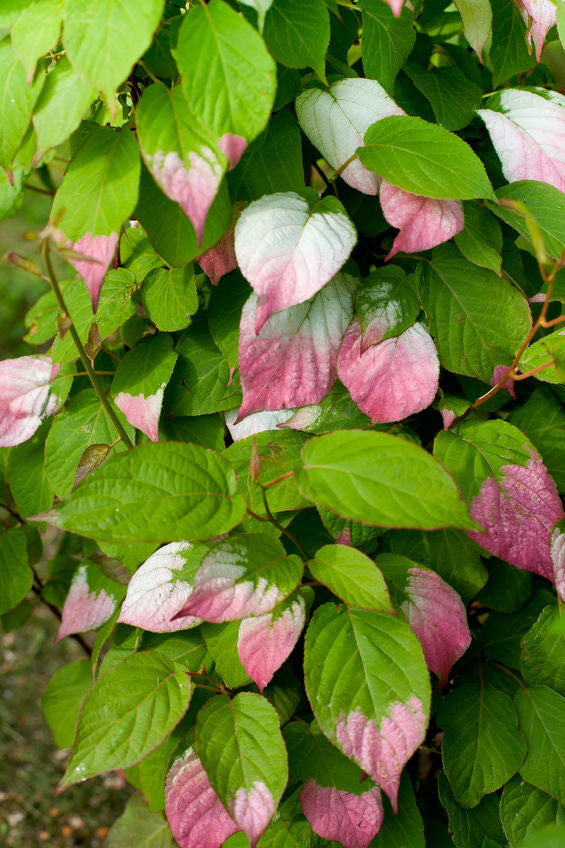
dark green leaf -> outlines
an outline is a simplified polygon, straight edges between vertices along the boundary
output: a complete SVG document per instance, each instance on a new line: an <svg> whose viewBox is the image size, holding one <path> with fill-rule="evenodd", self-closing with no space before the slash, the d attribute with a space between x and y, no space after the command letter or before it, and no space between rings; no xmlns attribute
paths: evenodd
<svg viewBox="0 0 565 848"><path fill-rule="evenodd" d="M360 4L362 11L362 47L363 67L367 77L378 80L387 91L391 92L396 76L413 48L416 36L410 11L405 7L399 17L394 16L389 6L381 0L363 0Z"/></svg>
<svg viewBox="0 0 565 848"><path fill-rule="evenodd" d="M493 71L493 85L497 86L511 77L529 69L535 62L535 54L529 52L526 41L526 25L515 3L511 0L498 0L492 6L493 17L492 26L492 39L488 59Z"/></svg>
<svg viewBox="0 0 565 848"><path fill-rule="evenodd" d="M457 848L482 848L485 838L494 838L502 843L504 837L499 815L499 800L496 794L487 795L481 800L480 804L472 809L465 809L457 803L444 772L441 772L438 781L439 799L447 811L449 818L449 831Z"/></svg>
<svg viewBox="0 0 565 848"><path fill-rule="evenodd" d="M312 67L321 79L325 81L325 57L330 38L330 28L328 11L324 0L311 0L306 4L298 0L274 0L266 15L264 31L264 37L269 50L278 62L290 68Z"/></svg>
<svg viewBox="0 0 565 848"><path fill-rule="evenodd" d="M519 689L515 697L515 703L519 719L519 729L526 739L529 749L520 771L520 775L528 782L546 792L562 804L565 803L565 698L547 686L530 686L526 689Z"/></svg>
<svg viewBox="0 0 565 848"><path fill-rule="evenodd" d="M560 612L557 607L547 606L542 612L539 618L522 639L521 645L520 670L527 684L547 685L565 697L565 632L559 632L558 625L561 618Z"/></svg>
<svg viewBox="0 0 565 848"><path fill-rule="evenodd" d="M458 130L468 125L475 116L475 111L481 103L482 91L476 84L465 77L459 69L452 66L425 69L412 61L405 65L404 70L417 88L431 103L437 122L448 130Z"/></svg>
<svg viewBox="0 0 565 848"><path fill-rule="evenodd" d="M31 588L33 581L33 573L28 564L25 535L18 529L12 529L0 535L0 614L4 614L18 605L25 597Z"/></svg>
<svg viewBox="0 0 565 848"><path fill-rule="evenodd" d="M134 795L129 800L123 814L113 825L108 836L107 848L125 848L126 845L141 848L173 848L173 842L169 827L163 816L155 812L151 812L141 797Z"/></svg>
<svg viewBox="0 0 565 848"><path fill-rule="evenodd" d="M491 270L500 275L502 259L502 235L500 226L494 217L485 208L474 202L466 201L463 205L465 226L463 230L455 236L455 243L463 255L468 261L487 269Z"/></svg>

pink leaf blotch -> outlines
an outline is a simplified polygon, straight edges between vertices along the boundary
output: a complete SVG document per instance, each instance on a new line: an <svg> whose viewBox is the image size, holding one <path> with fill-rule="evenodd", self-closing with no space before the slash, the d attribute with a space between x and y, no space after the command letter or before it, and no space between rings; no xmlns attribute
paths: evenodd
<svg viewBox="0 0 565 848"><path fill-rule="evenodd" d="M359 409L370 417L373 423L384 423L398 421L424 409L432 403L438 388L439 372L439 361L433 340L424 326L418 322L395 338L390 338L369 347L362 353L362 328L357 318L348 330L341 346L338 358L338 376L348 389Z"/></svg>
<svg viewBox="0 0 565 848"><path fill-rule="evenodd" d="M291 653L304 626L306 610L305 601L299 594L290 598L271 613L244 619L240 625L238 637L238 654L247 674L255 681L261 693L268 684L277 670Z"/></svg>
<svg viewBox="0 0 565 848"><path fill-rule="evenodd" d="M200 619L187 616L171 620L186 603L193 588L188 582L176 578L176 574L184 565L185 561L182 552L190 549L191 542L174 542L159 549L144 562L133 575L128 585L126 597L123 602L118 621L153 632L170 632L189 628L199 623Z"/></svg>
<svg viewBox="0 0 565 848"><path fill-rule="evenodd" d="M255 848L258 840L267 827L273 815L275 808L273 797L265 783L261 781L256 781L249 791L244 787L239 788L230 803L230 814L240 829L244 831L249 840L251 848Z"/></svg>
<svg viewBox="0 0 565 848"><path fill-rule="evenodd" d="M468 626L465 607L458 593L436 573L427 569L415 567L408 570L409 576L405 591L410 599L402 604L402 609L412 630L421 643L427 666L439 677L439 687L446 685L452 665L465 653L471 642L471 635Z"/></svg>
<svg viewBox="0 0 565 848"><path fill-rule="evenodd" d="M490 381L490 385L494 387L504 376L508 371L509 366L499 365L494 368L493 375ZM517 397L513 380L510 376L501 386L502 389L508 391L512 398L516 401Z"/></svg>
<svg viewBox="0 0 565 848"><path fill-rule="evenodd" d="M204 146L199 153L192 151L188 153L188 161L183 161L175 151L164 153L159 151L151 157L150 170L157 182L168 197L179 204L194 226L199 244L202 243L205 222L208 212L217 192L222 176L222 166L211 149Z"/></svg>
<svg viewBox="0 0 565 848"><path fill-rule="evenodd" d="M565 602L565 531L556 526L552 533L551 540L551 552L556 589L561 599Z"/></svg>
<svg viewBox="0 0 565 848"><path fill-rule="evenodd" d="M404 0L385 0L388 4L392 11L395 16L398 17L401 15L402 8L404 4Z"/></svg>
<svg viewBox="0 0 565 848"><path fill-rule="evenodd" d="M226 157L228 161L228 169L231 170L236 167L247 146L247 142L245 138L239 135L227 132L218 139L218 147Z"/></svg>
<svg viewBox="0 0 565 848"><path fill-rule="evenodd" d="M50 394L50 381L53 375L51 358L44 356L24 356L14 359L0 361L0 447L11 447L23 443L32 437L44 419L54 413L57 408L57 398Z"/></svg>
<svg viewBox="0 0 565 848"><path fill-rule="evenodd" d="M555 4L550 0L515 0L517 6L523 17L525 22L529 26L527 37L531 53L532 41L535 46L536 58L538 64L541 60L541 56L546 36L550 28L556 24L557 14L557 9Z"/></svg>
<svg viewBox="0 0 565 848"><path fill-rule="evenodd" d="M358 708L348 714L341 713L338 719L336 729L337 740L346 756L353 758L366 773L377 782L389 798L394 812L397 813L397 799L401 773L406 763L423 741L427 723L420 699L413 694L407 703L396 701L390 704L387 713L382 719L379 728L375 720L369 720Z"/></svg>
<svg viewBox="0 0 565 848"><path fill-rule="evenodd" d="M380 791L376 786L359 796L333 787L321 787L314 779L310 778L299 793L300 802L305 815L315 833L325 839L336 842L348 848L367 848L381 827L384 815Z"/></svg>
<svg viewBox="0 0 565 848"><path fill-rule="evenodd" d="M256 308L255 332L259 332L266 320L274 313L310 299L336 274L347 259L356 241L355 229L344 211L311 209L308 200L293 191L267 195L251 203L242 213L235 227L235 249L239 267L259 298Z"/></svg>
<svg viewBox="0 0 565 848"><path fill-rule="evenodd" d="M483 527L485 531L467 531L470 537L491 553L517 567L540 575L552 581L553 571L550 548L551 533L554 524L563 517L563 508L554 483L539 456L532 452L532 457L526 466L512 464L501 467L503 475L501 480L490 477L483 482L480 492L473 500L470 511L471 517Z"/></svg>
<svg viewBox="0 0 565 848"><path fill-rule="evenodd" d="M94 314L96 313L101 289L106 273L114 255L118 242L118 233L111 233L107 236L99 235L94 237L91 233L87 233L75 243L67 241L66 246L75 252L89 258L83 259L69 257L70 262L84 281L90 295Z"/></svg>
<svg viewBox="0 0 565 848"><path fill-rule="evenodd" d="M87 578L87 567L82 565L74 576L62 610L62 620L55 641L56 642L71 634L83 632L97 628L110 618L116 607L116 599L101 589L97 591L90 591Z"/></svg>
<svg viewBox="0 0 565 848"><path fill-rule="evenodd" d="M222 277L237 267L237 261L235 253L234 232L236 219L234 218L230 227L213 247L198 257L198 261L205 274L209 277L212 284L217 285Z"/></svg>
<svg viewBox="0 0 565 848"><path fill-rule="evenodd" d="M388 223L400 230L385 261L389 260L398 252L416 252L430 249L450 239L464 228L464 217L460 203L455 200L442 200L413 194L383 181L380 192L380 198L383 214Z"/></svg>
<svg viewBox="0 0 565 848"><path fill-rule="evenodd" d="M130 424L143 432L153 441L158 441L158 426L165 389L164 385L154 394L146 397L141 393L134 396L125 392L121 392L114 398L116 406L122 411Z"/></svg>
<svg viewBox="0 0 565 848"><path fill-rule="evenodd" d="M238 416L238 421L251 413L262 410L292 409L320 402L332 388L337 376L337 356L343 335L351 317L353 306L352 296L353 281L341 273L313 299L272 316L257 335L255 330L258 300L253 294L243 308L240 326L239 355L240 378L243 390L243 401Z"/></svg>
<svg viewBox="0 0 565 848"><path fill-rule="evenodd" d="M167 776L165 792L165 811L173 835L181 848L221 848L227 838L240 829L229 816L211 785L207 775L194 749L190 748L183 756L175 760Z"/></svg>

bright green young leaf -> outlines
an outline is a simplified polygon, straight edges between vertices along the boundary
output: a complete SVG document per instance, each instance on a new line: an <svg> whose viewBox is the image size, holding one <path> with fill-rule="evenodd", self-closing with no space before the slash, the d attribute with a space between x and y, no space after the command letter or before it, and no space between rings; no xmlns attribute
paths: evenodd
<svg viewBox="0 0 565 848"><path fill-rule="evenodd" d="M193 266L187 264L184 268L174 269L154 268L145 278L141 292L143 303L151 319L156 325L159 330L169 332L185 329L191 323L191 316L195 314L198 309L198 297L196 291Z"/></svg>
<svg viewBox="0 0 565 848"><path fill-rule="evenodd" d="M535 54L529 51L526 39L526 25L516 4L511 0L499 0L492 4L492 38L489 50L488 61L493 69L493 83L495 88L516 74L530 69L535 63Z"/></svg>
<svg viewBox="0 0 565 848"><path fill-rule="evenodd" d="M492 12L489 0L455 0L455 5L461 16L463 27L465 37L480 59L482 59L482 50L490 35L492 22Z"/></svg>
<svg viewBox="0 0 565 848"><path fill-rule="evenodd" d="M562 330L558 329L535 342L526 349L519 362L520 369L524 374L539 367L545 366L534 375L538 380L550 383L561 384L565 383L565 336Z"/></svg>
<svg viewBox="0 0 565 848"><path fill-rule="evenodd" d="M134 8L125 0L66 0L64 22L64 46L73 67L102 93L107 103L112 104L116 89L129 75L135 62L148 48L163 11L164 0L138 0Z"/></svg>
<svg viewBox="0 0 565 848"><path fill-rule="evenodd" d="M471 809L464 808L458 804L444 772L442 771L439 776L438 785L440 801L445 808L449 817L449 831L456 848L484 848L485 839L494 838L495 842L501 843L505 840L499 816L499 797L495 794L486 795L477 806Z"/></svg>
<svg viewBox="0 0 565 848"><path fill-rule="evenodd" d="M465 142L445 129L416 117L402 116L392 116L378 121L370 127L365 136L365 146L358 149L357 153L363 165L378 174L390 183L414 194L443 199L472 199L476 197L493 198L493 191L481 161Z"/></svg>
<svg viewBox="0 0 565 848"><path fill-rule="evenodd" d="M522 848L525 840L541 828L551 825L565 824L565 809L550 796L516 776L504 788L500 802L500 816L504 830L512 848Z"/></svg>
<svg viewBox="0 0 565 848"><path fill-rule="evenodd" d="M59 38L63 16L65 0L40 0L23 9L12 28L11 35L13 48L25 69L28 83L33 79L37 60L55 46Z"/></svg>
<svg viewBox="0 0 565 848"><path fill-rule="evenodd" d="M565 412L562 404L548 386L541 386L533 392L524 405L514 410L509 420L525 434L534 444L555 482L559 491L565 491Z"/></svg>
<svg viewBox="0 0 565 848"><path fill-rule="evenodd" d="M535 686L519 689L515 697L515 704L518 714L520 731L525 738L528 745L528 752L524 762L520 769L520 775L529 783L546 792L562 804L565 804L565 697L546 686Z"/></svg>
<svg viewBox="0 0 565 848"><path fill-rule="evenodd" d="M123 814L113 825L108 836L107 848L122 848L126 845L137 846L141 848L173 848L173 842L169 827L163 816L158 813L149 810L144 800L138 795L133 795L128 802Z"/></svg>
<svg viewBox="0 0 565 848"><path fill-rule="evenodd" d="M183 666L188 672L197 672L201 669L207 653L206 644L198 628L172 633L152 633L145 631L141 646L143 650L156 650L165 655L177 666Z"/></svg>
<svg viewBox="0 0 565 848"><path fill-rule="evenodd" d="M0 169L0 220L14 216L17 212L23 202L24 178L24 169L21 167L17 167L11 171L11 180L3 169Z"/></svg>
<svg viewBox="0 0 565 848"><path fill-rule="evenodd" d="M10 28L24 9L31 4L32 0L4 0L0 9L0 27L5 28Z"/></svg>
<svg viewBox="0 0 565 848"><path fill-rule="evenodd" d="M117 543L181 541L188 539L207 539L227 531L240 522L245 510L243 498L235 493L235 475L228 462L218 454L195 445L176 443L142 444L134 449L110 458L78 486L65 502L47 516L56 525L80 534Z"/></svg>
<svg viewBox="0 0 565 848"><path fill-rule="evenodd" d="M73 743L76 725L82 699L93 684L93 671L89 660L85 659L70 663L62 667L52 676L42 697L42 707L45 718L53 734L56 743L59 748L70 748Z"/></svg>
<svg viewBox="0 0 565 848"><path fill-rule="evenodd" d="M461 806L469 808L476 807L484 796L496 790L505 783L517 772L526 754L525 740L518 731L518 720L511 698L489 685L483 687L478 684L464 684L455 689L443 702L437 717L438 723L444 730L442 753L445 771L457 800Z"/></svg>
<svg viewBox="0 0 565 848"><path fill-rule="evenodd" d="M475 116L475 110L481 104L482 92L481 88L466 77L458 68L451 66L427 69L413 62L408 62L403 68L418 90L424 95L431 105L438 123L449 130L458 130L468 125Z"/></svg>
<svg viewBox="0 0 565 848"><path fill-rule="evenodd" d="M33 123L37 137L37 148L34 161L38 163L48 150L64 142L78 126L85 111L95 96L92 86L73 69L67 57L65 55L48 74L34 110Z"/></svg>
<svg viewBox="0 0 565 848"><path fill-rule="evenodd" d="M215 663L215 670L224 682L226 686L232 689L236 689L251 683L251 678L247 675L239 657L237 645L240 621L234 621L218 624L204 622L201 626L201 631L210 655Z"/></svg>
<svg viewBox="0 0 565 848"><path fill-rule="evenodd" d="M254 693L244 692L231 699L224 695L219 695L209 700L199 712L196 733L198 755L218 796L240 829L244 830L253 846L270 822L287 783L288 774L286 749L280 731L277 713L265 698Z"/></svg>
<svg viewBox="0 0 565 848"><path fill-rule="evenodd" d="M565 247L565 197L561 191L549 184L532 180L521 180L499 188L496 193L499 203L489 202L488 206L496 215L519 232L525 238L531 242L531 237L526 220L523 215L504 205L504 201L517 201L524 205L539 228L545 249L548 255L556 259L560 257Z"/></svg>
<svg viewBox="0 0 565 848"><path fill-rule="evenodd" d="M25 535L19 529L12 529L0 535L0 614L3 614L17 606L25 597L31 588L33 581L33 574L28 564Z"/></svg>
<svg viewBox="0 0 565 848"><path fill-rule="evenodd" d="M548 686L565 697L565 632L559 632L555 625L559 623L561 617L557 607L548 606L542 612L539 618L522 639L521 645L520 668L523 677L527 684L531 685L535 684Z"/></svg>
<svg viewBox="0 0 565 848"><path fill-rule="evenodd" d="M305 646L305 673L306 691L316 719L328 738L375 780L389 797L396 812L397 794L402 769L424 738L429 709L430 689L429 676L420 645L407 624L389 613L342 607L327 603L317 609L307 631Z"/></svg>
<svg viewBox="0 0 565 848"><path fill-rule="evenodd" d="M311 67L321 79L325 81L325 58L330 38L330 25L328 12L324 0L310 0L306 4L297 0L274 0L267 12L263 34L268 48L277 61L289 68L298 68Z"/></svg>
<svg viewBox="0 0 565 848"><path fill-rule="evenodd" d="M399 17L395 17L390 7L381 0L363 0L359 5L362 11L362 49L363 67L367 78L376 79L388 92L392 92L395 78L414 46L416 35L410 11L405 7Z"/></svg>
<svg viewBox="0 0 565 848"><path fill-rule="evenodd" d="M302 450L300 466L295 469L296 482L303 494L315 503L319 503L344 517L379 526L431 529L449 526L471 528L473 524L451 478L441 466L421 448L402 439L381 432L345 431L332 433L309 441Z"/></svg>
<svg viewBox="0 0 565 848"><path fill-rule="evenodd" d="M352 547L337 544L325 546L318 550L315 558L308 562L308 568L314 577L327 587L338 597L350 604L364 608L391 611L392 609L385 580L380 570L371 559Z"/></svg>
<svg viewBox="0 0 565 848"><path fill-rule="evenodd" d="M551 825L541 828L539 831L529 834L521 848L561 848L565 840L565 824L560 824L556 826Z"/></svg>
<svg viewBox="0 0 565 848"><path fill-rule="evenodd" d="M482 267L493 271L500 276L500 272L502 260L502 235L500 226L494 217L483 207L476 203L468 201L463 203L465 225L463 230L455 236L455 242L460 251L468 261Z"/></svg>
<svg viewBox="0 0 565 848"><path fill-rule="evenodd" d="M54 494L47 477L44 465L44 449L46 436L51 422L47 419L31 439L11 449L8 460L7 469L10 488L15 504L20 515L25 518L37 512L50 508L53 502Z"/></svg>
<svg viewBox="0 0 565 848"><path fill-rule="evenodd" d="M448 245L436 249L424 272L423 298L442 365L453 372L468 375L489 383L497 366L509 365L531 327L531 314L526 298L507 280L499 278L494 272L480 268L464 259L454 246ZM502 324L505 329L504 335L499 331Z"/></svg>
<svg viewBox="0 0 565 848"><path fill-rule="evenodd" d="M36 82L28 86L26 82L26 72L13 49L9 35L0 42L0 114L2 114L2 125L0 129L0 167L9 170L26 132L31 118L34 106L40 92L44 77L39 77Z"/></svg>
<svg viewBox="0 0 565 848"><path fill-rule="evenodd" d="M173 729L182 717L189 703L192 689L190 679L186 672L177 670L168 658L155 650L131 655L113 667L99 678L82 703L77 732L70 760L60 786L64 788L108 769L125 768L135 764L159 744Z"/></svg>
<svg viewBox="0 0 565 848"><path fill-rule="evenodd" d="M185 16L179 33L175 54L181 75L184 92L191 107L207 129L214 135L233 167L239 159L246 145L264 129L273 103L276 85L276 67L261 37L251 25L222 0L212 0L207 4L194 4Z"/></svg>

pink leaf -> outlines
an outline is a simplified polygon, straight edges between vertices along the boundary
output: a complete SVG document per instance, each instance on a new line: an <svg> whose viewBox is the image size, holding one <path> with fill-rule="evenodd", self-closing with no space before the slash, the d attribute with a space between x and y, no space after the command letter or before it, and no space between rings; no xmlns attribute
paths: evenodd
<svg viewBox="0 0 565 848"><path fill-rule="evenodd" d="M347 848L367 848L381 827L384 815L379 788L375 787L359 796L336 788L319 786L311 777L306 783L300 793L300 802L305 815L315 833L325 839L337 842Z"/></svg>
<svg viewBox="0 0 565 848"><path fill-rule="evenodd" d="M384 0L387 2L393 13L397 17L399 17L401 13L404 4L404 0Z"/></svg>
<svg viewBox="0 0 565 848"><path fill-rule="evenodd" d="M198 546L189 542L174 542L159 549L143 563L133 575L128 585L127 594L122 606L118 621L153 632L169 632L186 629L199 623L200 619L187 616L172 620L173 616L185 605L192 591L192 584L177 574L185 565L186 559L182 553Z"/></svg>
<svg viewBox="0 0 565 848"><path fill-rule="evenodd" d="M310 200L294 192L271 194L251 203L242 213L235 227L235 251L240 268L259 298L257 306L255 330L257 334L271 314L303 302L315 295L339 270L347 259L356 240L355 229L339 203L333 198Z"/></svg>
<svg viewBox="0 0 565 848"><path fill-rule="evenodd" d="M50 381L52 377L52 360L46 356L24 356L14 359L0 361L0 447L11 447L22 443L31 438L39 427L43 419L53 414L57 407L57 400L55 396L50 395Z"/></svg>
<svg viewBox="0 0 565 848"><path fill-rule="evenodd" d="M291 409L317 403L327 395L335 381L337 370L337 355L342 338L352 314L354 282L350 277L340 274L313 299L272 316L257 335L255 331L258 302L257 297L252 295L243 308L240 327L239 357L240 377L243 390L243 402L239 412L238 421L253 412L265 409L270 410Z"/></svg>
<svg viewBox="0 0 565 848"><path fill-rule="evenodd" d="M529 28L527 35L531 53L532 40L534 42L536 51L536 60L538 64L541 60L541 56L544 44L545 38L550 28L556 24L557 14L557 9L555 4L550 0L515 0L517 6Z"/></svg>
<svg viewBox="0 0 565 848"><path fill-rule="evenodd" d="M150 170L157 182L168 197L179 204L194 226L199 244L201 244L206 217L217 192L222 176L223 168L212 150L204 145L199 152L190 151L187 156L187 161L183 161L176 151L165 153L159 151L148 158Z"/></svg>
<svg viewBox="0 0 565 848"><path fill-rule="evenodd" d="M536 180L545 182L565 192L565 100L555 93L550 100L529 91L508 89L499 95L500 111L489 109L477 111L484 121L502 165L503 174L509 182L524 180Z"/></svg>
<svg viewBox="0 0 565 848"><path fill-rule="evenodd" d="M464 228L464 217L460 203L455 200L443 200L415 195L383 181L380 193L382 211L388 223L400 230L385 260L389 260L398 252L416 252L432 248L450 239Z"/></svg>
<svg viewBox="0 0 565 848"><path fill-rule="evenodd" d="M247 146L247 140L239 135L227 132L218 139L218 147L226 157L229 163L228 167L229 171L236 167Z"/></svg>
<svg viewBox="0 0 565 848"><path fill-rule="evenodd" d="M134 396L125 392L118 393L114 399L116 405L124 414L130 424L143 432L153 441L158 441L158 427L164 393L164 386L154 394L147 397L140 393Z"/></svg>
<svg viewBox="0 0 565 848"><path fill-rule="evenodd" d="M66 246L75 252L87 256L89 260L68 257L70 262L84 281L91 297L93 312L96 313L101 289L106 273L114 255L118 242L118 234L102 235L93 236L91 233L87 233L75 243L67 241Z"/></svg>
<svg viewBox="0 0 565 848"><path fill-rule="evenodd" d="M442 416L443 426L445 431L449 430L449 429L456 417L456 413L452 410L447 408L441 408L440 412Z"/></svg>
<svg viewBox="0 0 565 848"><path fill-rule="evenodd" d="M227 838L239 830L221 803L210 783L207 775L194 749L190 748L183 756L175 760L167 776L165 792L166 800L165 805L166 815L173 835L181 848L221 848Z"/></svg>
<svg viewBox="0 0 565 848"><path fill-rule="evenodd" d="M494 387L508 371L509 366L499 365L494 368L493 375L490 381L490 385ZM515 401L517 397L515 391L514 380L510 377L502 384L501 389L508 391L511 396Z"/></svg>
<svg viewBox="0 0 565 848"><path fill-rule="evenodd" d="M526 466L508 465L502 467L503 476L500 482L491 477L484 481L479 495L474 498L470 511L472 518L484 527L484 531L467 531L469 536L491 553L517 567L540 575L553 581L553 567L550 550L551 531L554 525L563 516L563 509L554 483L539 456L532 452L532 457Z"/></svg>
<svg viewBox="0 0 565 848"><path fill-rule="evenodd" d="M57 642L69 635L95 629L108 620L117 606L116 598L108 594L101 588L91 592L88 581L88 572L87 565L82 565L74 575L62 611L62 620L55 641Z"/></svg>
<svg viewBox="0 0 565 848"><path fill-rule="evenodd" d="M555 528L552 533L551 540L551 552L556 590L561 598L565 603L565 529L562 525Z"/></svg>
<svg viewBox="0 0 565 848"><path fill-rule="evenodd" d="M299 593L291 596L273 611L267 614L242 620L239 630L238 641L238 654L248 676L252 678L261 692L268 684L277 670L292 652L305 623L306 605L304 599Z"/></svg>
<svg viewBox="0 0 565 848"><path fill-rule="evenodd" d="M390 338L368 348L365 352L361 353L362 332L360 322L356 319L347 332L339 351L338 362L338 376L348 389L359 409L370 417L373 423L382 423L399 421L426 408L433 400L437 391L439 375L439 362L433 340L423 325L417 322L396 338Z"/></svg>
<svg viewBox="0 0 565 848"><path fill-rule="evenodd" d="M394 812L397 813L397 799L401 773L406 763L424 739L427 721L420 701L414 694L407 703L397 701L390 704L388 715L382 718L379 728L374 720L370 720L357 709L347 715L343 713L339 716L336 729L338 741L344 753L355 760L381 787L390 799Z"/></svg>
<svg viewBox="0 0 565 848"><path fill-rule="evenodd" d="M439 687L445 686L452 666L465 652L471 643L471 635L468 626L465 607L458 593L436 573L427 569L415 567L409 569L405 592L411 600L402 603L402 609L412 630L421 643L427 666L439 677Z"/></svg>
<svg viewBox="0 0 565 848"><path fill-rule="evenodd" d="M231 226L227 231L213 247L198 257L198 261L204 273L206 273L213 285L217 285L222 276L237 268L237 261L235 253L234 234L235 224L238 216L234 216Z"/></svg>
<svg viewBox="0 0 565 848"><path fill-rule="evenodd" d="M234 798L230 803L230 810L232 817L237 824L245 833L249 840L251 848L255 848L257 842L267 827L273 815L275 808L273 797L265 783L261 781L256 781L248 792L244 786L238 789Z"/></svg>

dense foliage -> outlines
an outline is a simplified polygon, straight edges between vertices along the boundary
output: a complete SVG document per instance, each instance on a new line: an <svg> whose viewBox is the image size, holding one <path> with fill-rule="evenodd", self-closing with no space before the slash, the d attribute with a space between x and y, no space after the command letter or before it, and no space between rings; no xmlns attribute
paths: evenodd
<svg viewBox="0 0 565 848"><path fill-rule="evenodd" d="M41 268L19 244L4 258L50 284L26 317L30 354L0 362L0 467L3 477L0 548L0 614L5 631L21 626L43 600L61 619L58 638L76 638L88 656L56 673L43 696L44 713L59 747L72 749L60 789L116 768L138 789L110 834L108 846L271 848L436 848L538 848L565 844L565 629L559 605L565 594L565 526L559 491L565 490L565 316L565 96L565 3L557 0L237 0L5 0L0 5L0 216L15 215L25 190L54 195L50 216L40 234Z"/></svg>

